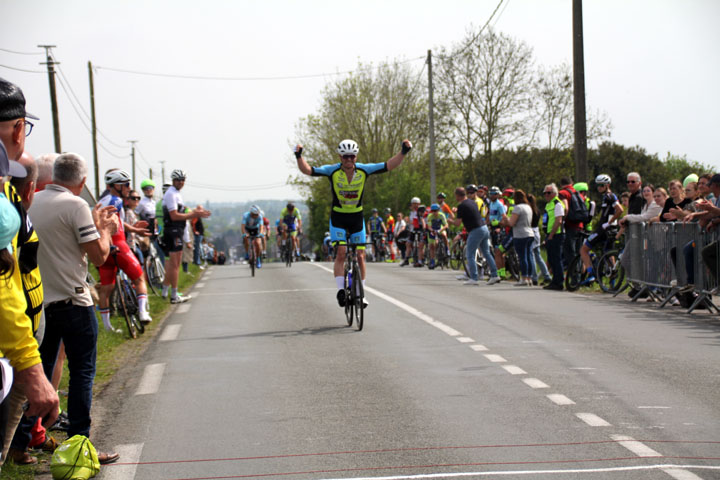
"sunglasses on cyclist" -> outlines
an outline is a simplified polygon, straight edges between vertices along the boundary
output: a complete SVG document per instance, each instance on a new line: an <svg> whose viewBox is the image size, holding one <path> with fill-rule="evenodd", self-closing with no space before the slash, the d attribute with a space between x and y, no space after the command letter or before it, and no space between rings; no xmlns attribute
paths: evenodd
<svg viewBox="0 0 720 480"><path fill-rule="evenodd" d="M342 158L347 160L348 159L355 159L356 157L356 155L352 155L348 154L349 155L343 155Z"/></svg>
<svg viewBox="0 0 720 480"><path fill-rule="evenodd" d="M130 196L129 199L132 200L139 200L142 198L139 196Z"/></svg>

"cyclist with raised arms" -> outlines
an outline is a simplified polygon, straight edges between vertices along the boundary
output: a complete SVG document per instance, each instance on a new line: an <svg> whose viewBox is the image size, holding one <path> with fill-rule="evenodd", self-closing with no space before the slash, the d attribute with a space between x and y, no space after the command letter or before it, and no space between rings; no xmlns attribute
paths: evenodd
<svg viewBox="0 0 720 480"><path fill-rule="evenodd" d="M363 284L366 276L364 245L366 241L362 202L366 181L368 176L393 170L399 166L412 147L411 142L407 139L402 142L401 151L384 163L365 164L356 163L359 147L354 140L342 140L337 149L341 162L312 168L302 156L303 146L298 144L294 151L300 171L306 175L327 177L330 183L333 200L329 224L332 242L337 246L337 253L334 265L334 275L338 291L337 296L338 304L343 308L345 304L344 277L344 265L348 241L358 245L358 258ZM368 301L364 300L366 307Z"/></svg>
<svg viewBox="0 0 720 480"><path fill-rule="evenodd" d="M291 236L293 249L296 257L300 257L298 232L301 232L302 226L302 218L299 211L291 201L281 212L282 221L286 227L283 237L286 241L288 235Z"/></svg>
<svg viewBox="0 0 720 480"><path fill-rule="evenodd" d="M243 217L241 226L244 245L246 252L250 252L250 248L255 248L256 256L256 266L258 269L262 268L261 256L262 250L262 238L264 234L264 227L262 211L255 205L253 205L248 212L245 213ZM249 242L251 235L253 238L253 245L250 246Z"/></svg>

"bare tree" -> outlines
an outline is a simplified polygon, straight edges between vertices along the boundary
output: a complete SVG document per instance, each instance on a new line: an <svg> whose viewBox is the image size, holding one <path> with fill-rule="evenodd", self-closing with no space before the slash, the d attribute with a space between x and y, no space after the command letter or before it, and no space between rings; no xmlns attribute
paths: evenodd
<svg viewBox="0 0 720 480"><path fill-rule="evenodd" d="M546 139L541 146L551 149L564 149L569 148L573 145L574 139L573 95L571 67L566 63L549 68L540 67L533 83L534 95L533 112L534 136ZM613 126L606 114L600 111L596 111L592 114L588 113L587 124L587 140L597 142L609 137Z"/></svg>
<svg viewBox="0 0 720 480"><path fill-rule="evenodd" d="M450 50L442 49L437 71L439 126L439 137L450 144L451 149L463 158L472 166L476 153L480 148L486 157L491 157L494 149L501 149L513 144L522 146L528 143L532 133L532 126L529 113L532 107L532 90L533 66L532 49L526 44L507 35L490 31L481 35L469 31L463 43L454 45Z"/></svg>

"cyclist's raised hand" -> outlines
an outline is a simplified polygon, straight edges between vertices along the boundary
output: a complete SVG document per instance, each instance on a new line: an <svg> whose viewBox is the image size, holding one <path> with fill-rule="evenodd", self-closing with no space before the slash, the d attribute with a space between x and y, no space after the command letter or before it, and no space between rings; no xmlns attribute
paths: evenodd
<svg viewBox="0 0 720 480"><path fill-rule="evenodd" d="M401 148L402 154L405 155L412 149L412 145L410 141L408 139L404 139L406 140L403 140Z"/></svg>
<svg viewBox="0 0 720 480"><path fill-rule="evenodd" d="M295 155L296 159L298 159L302 157L303 147L301 144L297 144L294 149L293 151Z"/></svg>

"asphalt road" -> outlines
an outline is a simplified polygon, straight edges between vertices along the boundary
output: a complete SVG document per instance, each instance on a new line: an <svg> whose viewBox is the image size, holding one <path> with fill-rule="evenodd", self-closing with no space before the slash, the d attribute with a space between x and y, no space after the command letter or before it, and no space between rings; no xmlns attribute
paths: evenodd
<svg viewBox="0 0 720 480"><path fill-rule="evenodd" d="M330 264L300 263L291 268L269 263L252 279L247 265L211 267L196 286L192 302L178 306L144 356L121 372L112 389L114 397L103 419L101 443L122 453L121 464L102 468L101 479L200 479L274 477L292 479L391 478L670 479L720 479L720 321L704 313L688 316L669 306L667 310L604 295L584 295L500 285L462 286L453 272L403 268L395 264L371 264L368 270L367 289L369 304L362 333L346 326L343 310L337 306Z"/></svg>

